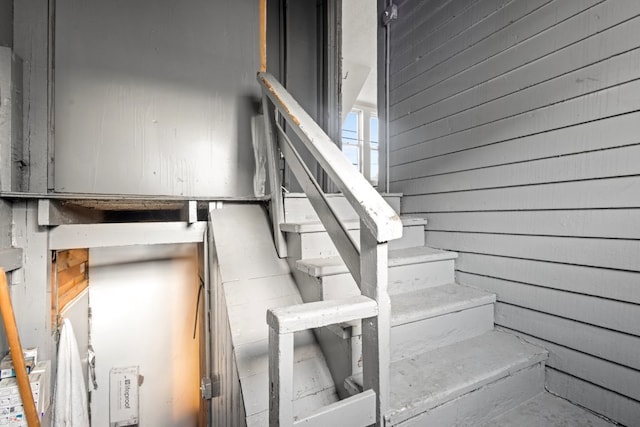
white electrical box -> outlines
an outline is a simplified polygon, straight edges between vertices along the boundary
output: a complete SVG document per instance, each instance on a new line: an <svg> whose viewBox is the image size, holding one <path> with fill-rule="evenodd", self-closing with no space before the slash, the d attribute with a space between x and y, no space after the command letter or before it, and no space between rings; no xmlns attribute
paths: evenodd
<svg viewBox="0 0 640 427"><path fill-rule="evenodd" d="M110 427L130 426L139 424L139 366L133 366L131 367L124 367L112 368L110 372Z"/></svg>

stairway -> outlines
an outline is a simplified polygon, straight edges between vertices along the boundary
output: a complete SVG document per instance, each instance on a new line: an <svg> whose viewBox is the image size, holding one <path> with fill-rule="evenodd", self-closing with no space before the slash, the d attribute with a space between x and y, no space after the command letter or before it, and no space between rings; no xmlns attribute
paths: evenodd
<svg viewBox="0 0 640 427"><path fill-rule="evenodd" d="M500 421L500 425L610 425L603 420L544 392L544 367L547 351L494 328L493 306L496 295L456 283L454 276L456 253L425 247L424 218L402 218L404 232L402 238L389 243L389 289L392 313L390 378L391 382L390 408L385 415L386 426L416 426L491 425ZM280 227L287 234L288 262L304 302L342 298L361 294L306 198L298 194L289 194L285 199L285 223ZM342 324L316 330L316 336L324 355L339 396L343 398L362 391L360 328L358 324ZM328 199L357 242L359 232L359 221L344 198L336 194ZM385 195L390 205L399 213L400 195ZM561 412L562 416L550 416L549 411Z"/></svg>

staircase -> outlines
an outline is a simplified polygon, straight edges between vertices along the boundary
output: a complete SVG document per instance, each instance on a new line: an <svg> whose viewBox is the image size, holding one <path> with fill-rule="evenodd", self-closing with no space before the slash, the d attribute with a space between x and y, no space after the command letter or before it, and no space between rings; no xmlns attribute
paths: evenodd
<svg viewBox="0 0 640 427"><path fill-rule="evenodd" d="M571 405L544 392L544 367L547 351L494 328L493 305L496 298L494 294L455 283L454 264L458 254L425 246L425 219L404 217L402 238L389 243L388 275L391 304L391 329L390 406L384 417L387 426L474 426L494 423L499 416L503 425L607 425L604 421L584 411L572 407L574 420L559 418L543 418L554 412L553 405ZM304 302L339 299L361 295L359 290L307 199L302 194L288 194L284 202L285 221L280 227L286 234L288 261ZM361 329L358 321L316 329L316 334L335 384L338 395L342 398L362 392L361 353ZM331 195L328 200L354 238L359 236L359 220L343 196ZM517 413L524 405L533 405L535 414L524 424ZM386 195L384 199L399 212L400 195ZM539 399L552 402L540 406Z"/></svg>
<svg viewBox="0 0 640 427"><path fill-rule="evenodd" d="M424 218L399 218L400 194L382 196L358 173L326 134L273 76L263 71L256 77L262 87L266 151L269 174L270 212L275 247L280 258L286 258L304 303L267 310L269 366L269 423L274 426L378 425L417 426L485 425L500 421L501 425L602 425L602 420L544 393L544 367L547 351L494 328L493 307L496 295L455 283L454 265L457 254L424 246ZM313 328L340 400L301 417L294 415L294 334ZM345 197L325 193L282 125L283 120ZM279 164L280 152L306 195L288 195L282 200Z"/></svg>

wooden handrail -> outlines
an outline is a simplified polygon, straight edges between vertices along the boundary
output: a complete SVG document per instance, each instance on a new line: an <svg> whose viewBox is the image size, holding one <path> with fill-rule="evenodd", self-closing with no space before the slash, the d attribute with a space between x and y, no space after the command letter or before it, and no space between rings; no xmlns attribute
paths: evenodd
<svg viewBox="0 0 640 427"><path fill-rule="evenodd" d="M330 138L322 129L272 75L266 72L260 72L257 79L264 89L265 93L314 157L344 195L366 226L376 238L377 242L385 242L402 237L402 224L398 215L364 177L355 169L337 146L332 142Z"/></svg>
<svg viewBox="0 0 640 427"><path fill-rule="evenodd" d="M40 427L40 419L34 401L29 378L26 368L22 347L19 336L13 308L10 296L5 272L0 267L0 311L5 327L8 342L16 376L19 391L27 421L29 427Z"/></svg>
<svg viewBox="0 0 640 427"><path fill-rule="evenodd" d="M329 417L365 410L379 426L384 424L383 418L389 404L390 324L390 302L387 290L388 274L388 241L402 237L402 224L398 215L362 175L355 169L336 145L274 77L265 72L259 72L257 78L263 89L263 104L271 197L271 214L276 248L280 257L286 257L286 242L280 227L285 218L277 164L279 157L278 146L293 173L306 194L360 290L362 295L346 300L317 302L268 311L269 335L270 426L293 426L293 332L351 320L362 319L363 388L368 394L331 408L325 408L327 412L308 418L309 423L328 421ZM271 103L318 163L341 191L360 219L360 245L354 241L330 204L313 174L276 120ZM275 128L280 132L281 144L277 143Z"/></svg>

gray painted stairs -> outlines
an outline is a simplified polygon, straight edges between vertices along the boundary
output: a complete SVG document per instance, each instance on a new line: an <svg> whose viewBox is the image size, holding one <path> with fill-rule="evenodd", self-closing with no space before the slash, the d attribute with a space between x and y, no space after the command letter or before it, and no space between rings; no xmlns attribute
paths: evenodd
<svg viewBox="0 0 640 427"><path fill-rule="evenodd" d="M424 219L404 219L405 234L389 253L389 287L392 309L391 409L384 415L388 426L474 426L489 425L512 426L608 426L604 420L544 392L544 363L547 351L493 327L494 294L457 284L454 279L454 264L457 254L424 246ZM299 218L282 226L287 232L290 257L286 260L277 259L265 211L257 205L233 205L211 212L211 223L219 281L228 315L232 353L242 398L241 425L266 426L268 422L267 330L265 315L267 309L306 301L344 297L358 291L320 225L314 222L303 197L287 197L288 218ZM350 375L359 368L359 325L344 324L296 336L294 379L296 392L295 415L302 415L359 390L361 381L360 374ZM339 196L332 201L348 220L348 227L356 234L358 226Z"/></svg>

